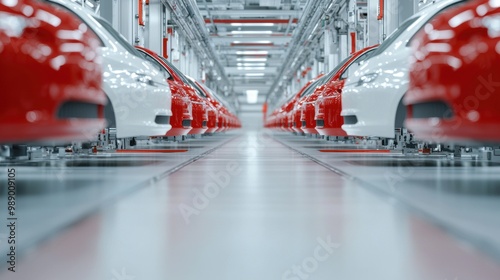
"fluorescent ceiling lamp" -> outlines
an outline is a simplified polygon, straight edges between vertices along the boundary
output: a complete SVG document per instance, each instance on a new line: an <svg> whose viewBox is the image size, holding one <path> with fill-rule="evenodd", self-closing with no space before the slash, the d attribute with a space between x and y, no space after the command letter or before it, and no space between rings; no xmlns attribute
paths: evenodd
<svg viewBox="0 0 500 280"><path fill-rule="evenodd" d="M236 54L239 55L268 55L269 52L267 51L237 51Z"/></svg>
<svg viewBox="0 0 500 280"><path fill-rule="evenodd" d="M261 66L266 66L266 63L237 63L237 66L253 67L259 67L257 66L263 67Z"/></svg>
<svg viewBox="0 0 500 280"><path fill-rule="evenodd" d="M247 97L247 101L249 104L253 104L257 103L258 99L258 95L259 91L257 90L248 90L246 91Z"/></svg>
<svg viewBox="0 0 500 280"><path fill-rule="evenodd" d="M234 26L240 27L243 26L273 26L276 24L272 23L232 23L229 25Z"/></svg>
<svg viewBox="0 0 500 280"><path fill-rule="evenodd" d="M267 60L267 58L237 58L237 61L252 62L266 62Z"/></svg>
<svg viewBox="0 0 500 280"><path fill-rule="evenodd" d="M264 31L231 31L231 34L240 35L257 34L255 35L266 34L271 34L274 32L266 30Z"/></svg>
<svg viewBox="0 0 500 280"><path fill-rule="evenodd" d="M252 77L261 77L265 75L264 73L246 73L245 76Z"/></svg>
<svg viewBox="0 0 500 280"><path fill-rule="evenodd" d="M85 4L92 8L94 8L94 7L93 3L92 3L88 1L86 1Z"/></svg>
<svg viewBox="0 0 500 280"><path fill-rule="evenodd" d="M239 67L236 69L241 70L265 70L265 67Z"/></svg>
<svg viewBox="0 0 500 280"><path fill-rule="evenodd" d="M271 41L245 41L247 42L239 41L233 41L232 44L270 44L273 42Z"/></svg>

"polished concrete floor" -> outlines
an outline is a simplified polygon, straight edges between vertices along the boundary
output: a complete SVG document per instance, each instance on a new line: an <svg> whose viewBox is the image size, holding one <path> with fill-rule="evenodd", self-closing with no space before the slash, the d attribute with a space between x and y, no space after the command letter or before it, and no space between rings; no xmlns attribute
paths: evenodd
<svg viewBox="0 0 500 280"><path fill-rule="evenodd" d="M427 280L500 279L500 167L493 164L451 160L442 158L407 158L397 154L322 153L321 149L335 147L325 141L282 134L271 134L259 131L243 131L237 133L191 140L183 144L188 151L180 154L115 155L84 159L16 164L18 186L18 256L15 273L8 271L6 264L6 231L4 225L0 230L0 279L180 279L193 280L342 279ZM0 206L6 209L5 195L2 191ZM7 164L3 163L1 176L6 179ZM0 217L3 225L7 215L2 211Z"/></svg>

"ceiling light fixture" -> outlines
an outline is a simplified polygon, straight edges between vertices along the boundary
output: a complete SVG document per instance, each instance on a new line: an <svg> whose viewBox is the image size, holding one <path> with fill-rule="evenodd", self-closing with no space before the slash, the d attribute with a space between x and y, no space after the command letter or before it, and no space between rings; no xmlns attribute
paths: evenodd
<svg viewBox="0 0 500 280"><path fill-rule="evenodd" d="M238 27L247 26L273 26L276 24L272 23L232 23L229 25Z"/></svg>
<svg viewBox="0 0 500 280"><path fill-rule="evenodd" d="M272 44L272 41L245 41L247 42L239 41L233 41L232 44Z"/></svg>
<svg viewBox="0 0 500 280"><path fill-rule="evenodd" d="M259 91L257 90L247 90L246 93L247 97L247 101L249 104L253 104L257 103L258 99L258 95Z"/></svg>
<svg viewBox="0 0 500 280"><path fill-rule="evenodd" d="M229 32L232 34L239 35L258 35L267 34L271 34L274 32L266 30L264 31L233 31Z"/></svg>
<svg viewBox="0 0 500 280"><path fill-rule="evenodd" d="M265 66L266 66L266 63L237 63L237 66L255 67L262 66L260 67Z"/></svg>
<svg viewBox="0 0 500 280"><path fill-rule="evenodd" d="M252 62L266 62L267 60L267 58L237 58L237 61Z"/></svg>
<svg viewBox="0 0 500 280"><path fill-rule="evenodd" d="M237 51L236 54L239 55L267 55L270 53L267 51Z"/></svg>
<svg viewBox="0 0 500 280"><path fill-rule="evenodd" d="M246 73L245 76L252 77L261 77L265 75L264 73Z"/></svg>
<svg viewBox="0 0 500 280"><path fill-rule="evenodd" d="M265 70L265 67L239 67L236 69L241 70Z"/></svg>

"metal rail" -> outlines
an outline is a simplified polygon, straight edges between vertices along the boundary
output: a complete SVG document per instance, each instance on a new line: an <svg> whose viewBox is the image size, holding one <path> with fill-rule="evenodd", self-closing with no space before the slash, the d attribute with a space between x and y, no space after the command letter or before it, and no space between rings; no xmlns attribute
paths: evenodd
<svg viewBox="0 0 500 280"><path fill-rule="evenodd" d="M228 87L231 92L233 86L229 80L212 44L210 43L209 36L204 20L196 4L193 0L162 0L163 3L169 7L176 22L180 28L180 32L184 35L186 39L200 57L213 62L217 74L221 77L221 81L215 81L217 84L222 83L221 88Z"/></svg>
<svg viewBox="0 0 500 280"><path fill-rule="evenodd" d="M347 0L334 1L320 0L318 1L308 1L307 5L292 38L292 42L284 60L285 62L279 72L278 79L274 82L266 96L266 101L268 101L274 100L273 95L284 92L286 86L293 77L295 72L299 69L306 60L314 48L309 47L319 38L321 30L320 26L322 18L327 14L338 13L341 7L346 4Z"/></svg>

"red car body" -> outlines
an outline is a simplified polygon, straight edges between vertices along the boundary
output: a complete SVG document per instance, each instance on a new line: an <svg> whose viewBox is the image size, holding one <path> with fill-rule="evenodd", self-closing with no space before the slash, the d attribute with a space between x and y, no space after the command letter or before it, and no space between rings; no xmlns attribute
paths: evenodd
<svg viewBox="0 0 500 280"><path fill-rule="evenodd" d="M316 91L305 99L301 108L301 118L303 129L309 133L317 133L321 135L332 136L347 136L347 134L341 127L344 123L343 118L340 114L342 109L341 96L349 68L353 65L366 59L370 52L376 49L378 45L374 45L363 49L354 53L334 69L329 75L328 81L323 85L317 88Z"/></svg>
<svg viewBox="0 0 500 280"><path fill-rule="evenodd" d="M315 83L324 77L324 74L321 74L314 79L308 82L297 94L294 98L292 102L292 106L290 110L290 124L293 131L300 133L311 133L304 130L303 124L301 120L301 110L299 109L301 105L301 101L307 92L307 91L311 90L311 87L316 87Z"/></svg>
<svg viewBox="0 0 500 280"><path fill-rule="evenodd" d="M287 108L289 108L292 101L293 100L290 100L281 107L278 112L278 122L279 120L278 126L277 128L283 131L289 131L289 116L288 114L290 110Z"/></svg>
<svg viewBox="0 0 500 280"><path fill-rule="evenodd" d="M241 123L238 117L227 108L225 107L220 107L222 108L218 109L221 114L219 114L223 117L224 121L224 128L221 130L217 130L220 131L225 131L238 128L241 128Z"/></svg>
<svg viewBox="0 0 500 280"><path fill-rule="evenodd" d="M209 130L208 126L209 122L213 125L216 123L217 115L216 110L210 103L204 90L197 85L194 79L186 76L190 85L195 91L196 96L193 102L196 106L198 106L204 110L204 115L198 115L197 118L202 120L202 128L197 128L193 127L193 129L188 133L193 135L198 134L203 134ZM200 114L203 111L199 110Z"/></svg>
<svg viewBox="0 0 500 280"><path fill-rule="evenodd" d="M270 128L274 128L275 124L276 116L277 112L275 111L273 111L266 119L266 123L265 127Z"/></svg>
<svg viewBox="0 0 500 280"><path fill-rule="evenodd" d="M269 128L274 128L275 126L276 117L278 112L278 109L274 110L273 110L270 115L266 117L264 125L264 127Z"/></svg>
<svg viewBox="0 0 500 280"><path fill-rule="evenodd" d="M142 47L136 46L136 48L150 59L152 59L163 66L170 74L170 78L167 79L171 91L172 99L172 117L170 118L170 122L172 129L167 132L165 136L181 136L186 135L191 131L192 115L192 104L190 96L186 92L190 90L188 85L185 84L175 73L171 67L156 53L148 49Z"/></svg>
<svg viewBox="0 0 500 280"><path fill-rule="evenodd" d="M465 142L500 142L500 89L500 69L497 65L500 61L500 42L498 20L500 16L500 7L492 1L478 0L444 12L431 21L413 40L413 54L409 90L404 99L407 110L406 126L418 138L434 142L450 141Z"/></svg>
<svg viewBox="0 0 500 280"><path fill-rule="evenodd" d="M314 79L309 81L295 94L280 102L285 102L281 106L275 109L266 119L264 126L268 128L272 128L290 132L302 133L301 126L297 121L296 115L294 109L295 104L302 94L312 83L318 79L323 76L322 74Z"/></svg>
<svg viewBox="0 0 500 280"><path fill-rule="evenodd" d="M223 98L219 96L213 91L208 88L204 85L196 82L205 92L208 100L218 113L218 120L219 128L215 131L220 132L242 127L239 119L230 109L230 105L226 102L225 102Z"/></svg>
<svg viewBox="0 0 500 280"><path fill-rule="evenodd" d="M290 132L296 132L301 133L303 132L300 127L300 123L296 123L296 116L293 110L296 103L304 91L315 81L323 75L319 75L319 76L312 80L308 82L295 94L286 99L284 104L280 107L273 111L271 115L267 119L268 125L270 128L274 128Z"/></svg>
<svg viewBox="0 0 500 280"><path fill-rule="evenodd" d="M218 124L218 111L217 111L212 107L210 107L208 113L208 118L207 127L208 127L205 133L213 133L217 131L219 129Z"/></svg>
<svg viewBox="0 0 500 280"><path fill-rule="evenodd" d="M185 125L177 126L177 129L171 128L173 129L167 132L166 136L177 136L179 132L190 134L192 135L197 134L203 134L208 129L207 125L208 119L208 106L206 101L202 97L202 93L198 92L201 91L195 87L189 79L166 59L157 55L156 58L160 60L161 64L166 68L171 75L171 79L177 81L177 85L180 86L191 102L191 113L192 119L189 131L186 118L183 121ZM140 50L146 51L146 49L140 47L136 47ZM187 116L185 108L182 115ZM172 101L172 107L174 106Z"/></svg>
<svg viewBox="0 0 500 280"><path fill-rule="evenodd" d="M220 112L224 113L223 114L225 124L224 127L225 128L221 131L225 131L240 127L241 127L240 121L239 120L237 116L232 113L229 109L224 106L220 108Z"/></svg>
<svg viewBox="0 0 500 280"><path fill-rule="evenodd" d="M207 129L206 133L214 133L219 131L223 131L225 126L227 123L227 118L224 106L216 99L214 93L212 92L204 85L195 81L196 85L204 92L207 97L208 101L211 105L212 110L210 110L208 123L207 125L208 129Z"/></svg>
<svg viewBox="0 0 500 280"><path fill-rule="evenodd" d="M304 113L303 109L306 101L314 92L318 91L322 91L325 82L327 77L323 76L310 85L302 94L298 99L293 110L294 114L295 121L298 127L300 124L300 129L305 133L314 134L318 134L314 127L307 127L306 125Z"/></svg>
<svg viewBox="0 0 500 280"><path fill-rule="evenodd" d="M101 90L102 74L98 49L101 42L84 23L67 12L59 11L49 5L30 0L20 0L12 2L0 1L0 83L2 87L2 100L0 107L0 143L23 143L32 142L92 140L105 125L104 110L107 100L105 93Z"/></svg>
<svg viewBox="0 0 500 280"><path fill-rule="evenodd" d="M228 111L230 115L231 119L231 123L230 128L233 129L241 128L242 126L241 122L238 117L234 114Z"/></svg>
<svg viewBox="0 0 500 280"><path fill-rule="evenodd" d="M264 125L266 128L277 129L281 129L282 116L283 112L283 107L285 106L286 102L290 101L293 97L294 96L290 96L285 102L284 100L284 104L280 103L283 101L279 100L277 104L281 107L277 107L266 117Z"/></svg>

